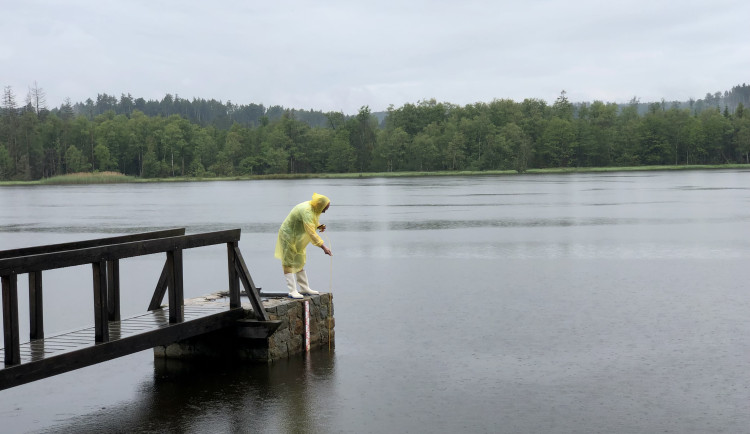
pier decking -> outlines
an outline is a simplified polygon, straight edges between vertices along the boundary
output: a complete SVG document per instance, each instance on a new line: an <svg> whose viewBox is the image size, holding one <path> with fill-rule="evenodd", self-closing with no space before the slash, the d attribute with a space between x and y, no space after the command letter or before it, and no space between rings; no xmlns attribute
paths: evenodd
<svg viewBox="0 0 750 434"><path fill-rule="evenodd" d="M12 365L0 364L0 390L109 360L140 351L147 350L159 345L167 345L190 337L233 326L236 321L244 317L244 308L227 309L226 305L205 305L184 306L184 321L180 323L170 323L168 309L163 308L118 321L109 322L110 338L108 342L95 342L95 331L94 326L20 344L20 362Z"/></svg>

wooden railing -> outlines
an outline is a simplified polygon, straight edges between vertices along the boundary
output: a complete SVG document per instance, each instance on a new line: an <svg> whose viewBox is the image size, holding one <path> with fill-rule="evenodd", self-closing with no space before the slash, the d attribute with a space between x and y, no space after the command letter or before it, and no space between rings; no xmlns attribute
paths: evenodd
<svg viewBox="0 0 750 434"><path fill-rule="evenodd" d="M17 275L29 273L30 336L31 340L44 338L42 300L43 296L42 271L88 264L92 264L93 276L94 325L96 342L109 342L108 321L120 320L120 310L119 259L158 253L166 253L166 261L148 310L158 309L164 296L168 291L169 322L174 323L182 322L184 305L182 251L186 249L227 243L230 309L240 308L240 281L244 287L258 321L268 321L267 315L261 304L259 293L252 280L238 246L241 230L237 229L184 236L185 228L175 229L77 242L0 251L0 275L2 282L3 323L6 365L19 364L20 358Z"/></svg>

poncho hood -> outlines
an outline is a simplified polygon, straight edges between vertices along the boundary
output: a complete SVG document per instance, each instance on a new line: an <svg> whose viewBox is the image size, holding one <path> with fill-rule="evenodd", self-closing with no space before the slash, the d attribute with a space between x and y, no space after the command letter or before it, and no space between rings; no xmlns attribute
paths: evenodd
<svg viewBox="0 0 750 434"><path fill-rule="evenodd" d="M313 193L310 203L313 210L316 214L321 214L323 210L330 203L330 199L326 196L315 193Z"/></svg>

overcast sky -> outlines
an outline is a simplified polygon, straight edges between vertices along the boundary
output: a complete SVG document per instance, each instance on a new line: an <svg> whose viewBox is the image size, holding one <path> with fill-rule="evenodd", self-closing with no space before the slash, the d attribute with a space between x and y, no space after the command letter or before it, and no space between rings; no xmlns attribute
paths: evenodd
<svg viewBox="0 0 750 434"><path fill-rule="evenodd" d="M48 108L59 107L67 96L74 104L103 93L160 100L168 93L185 98L215 99L240 104L250 103L356 114L362 105L376 112L429 98L461 105L503 99L541 98L551 103L564 89L572 101L626 102L637 96L642 102L696 99L750 81L750 0L571 0L425 1L395 0L243 1L73 0L59 1L0 0L3 19L0 28L0 86L12 89L20 106L34 82L46 93Z"/></svg>

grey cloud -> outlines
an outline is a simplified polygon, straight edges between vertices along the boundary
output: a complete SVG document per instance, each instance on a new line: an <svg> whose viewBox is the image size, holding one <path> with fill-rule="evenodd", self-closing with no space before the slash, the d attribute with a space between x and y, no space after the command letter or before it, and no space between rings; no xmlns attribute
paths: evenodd
<svg viewBox="0 0 750 434"><path fill-rule="evenodd" d="M187 98L209 98L301 108L343 111L350 115L366 104L374 111L430 98L462 105L497 98L541 98L552 102L563 88L572 100L599 100L623 102L637 95L643 100L700 98L705 94L746 82L750 64L750 29L744 22L750 15L750 3L738 0L700 1L498 1L397 1L373 2L330 1L230 2L96 2L76 1L54 4L33 1L13 2L6 7L12 18L0 30L0 60L4 68L0 85L12 87L21 100L35 80L46 92L49 106L59 106L66 96L77 102L101 93L159 99L169 92Z"/></svg>

